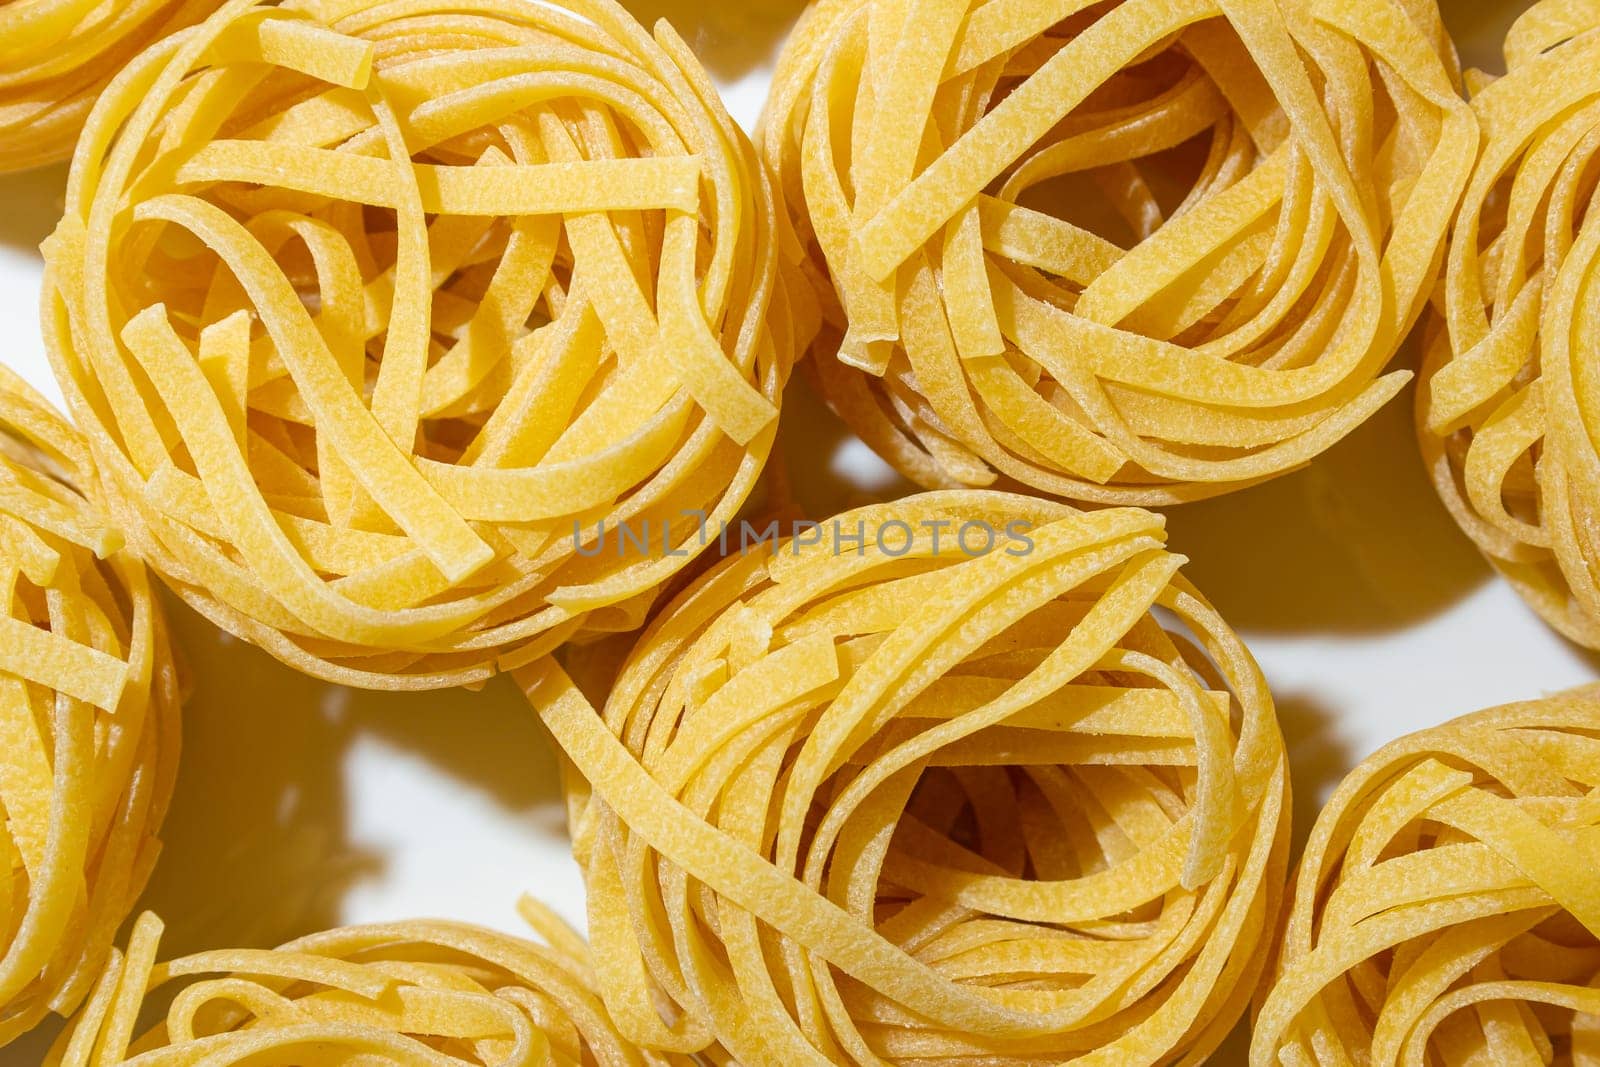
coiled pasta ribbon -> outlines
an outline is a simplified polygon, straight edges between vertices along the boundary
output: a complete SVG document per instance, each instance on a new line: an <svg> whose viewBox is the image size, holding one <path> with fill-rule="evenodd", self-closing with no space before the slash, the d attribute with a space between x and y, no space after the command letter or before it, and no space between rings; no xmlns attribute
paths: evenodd
<svg viewBox="0 0 1600 1067"><path fill-rule="evenodd" d="M101 970L115 935L152 871L161 844L156 838L172 794L179 748L179 685L164 623L147 574L74 487L87 476L88 452L80 437L13 373L0 366L0 685L0 894L0 1047L51 1014L75 1011Z"/></svg>
<svg viewBox="0 0 1600 1067"><path fill-rule="evenodd" d="M1419 436L1428 466L1445 503L1462 528L1538 613L1571 640L1600 649L1600 537L1593 518L1600 501L1600 395L1591 366L1600 335L1589 311L1600 253L1600 218L1592 214L1595 160L1600 141L1600 8L1580 0L1543 0L1517 20L1504 45L1508 74L1474 93L1473 106L1483 129L1483 147L1452 236L1438 315L1431 317L1417 410Z"/></svg>
<svg viewBox="0 0 1600 1067"><path fill-rule="evenodd" d="M1157 515L1128 508L1089 514L1026 497L954 490L843 514L845 534L867 530L864 546L792 542L722 562L660 613L623 666L599 715L554 663L533 664L518 677L571 763L575 849L585 869L600 985L622 1032L648 1047L711 1053L746 1065L935 1062L1137 1064L1202 1060L1236 1021L1258 982L1281 899L1287 856L1286 762L1269 692L1249 652L1181 576ZM977 531L956 542L969 523L1002 532L985 555Z"/></svg>
<svg viewBox="0 0 1600 1067"><path fill-rule="evenodd" d="M1251 1063L1374 1065L1600 1063L1600 739L1600 686L1548 698L1490 709L1402 738L1369 757L1340 786L1318 819L1302 857L1276 979L1256 1018Z"/></svg>
<svg viewBox="0 0 1600 1067"><path fill-rule="evenodd" d="M111 1067L126 1063L147 1067L269 1065L401 1064L407 1067L531 1067L535 1065L621 1067L689 1063L685 1059L640 1052L620 1037L595 993L587 945L541 905L524 898L519 909L545 944L459 923L408 921L339 929L299 939L276 950L219 950L156 963L162 923L150 913L139 917L124 953L116 952L91 1001L45 1060L48 1067ZM135 1040L135 1027L151 993L180 982L162 1023Z"/></svg>
<svg viewBox="0 0 1600 1067"><path fill-rule="evenodd" d="M1348 433L1401 389L1406 373L1382 374L1433 285L1447 227L1475 157L1476 123L1454 84L1455 59L1432 0L1121 0L823 0L810 9L782 55L762 142L807 238L817 277L831 276L840 347L814 364L825 396L846 421L904 475L927 487L982 486L1003 478L1045 493L1092 502L1156 506L1217 494L1300 467Z"/></svg>
<svg viewBox="0 0 1600 1067"><path fill-rule="evenodd" d="M21 170L66 159L93 104L118 69L142 49L165 34L197 22L221 5L221 0L12 0L0 5L0 171Z"/></svg>
<svg viewBox="0 0 1600 1067"><path fill-rule="evenodd" d="M659 584L699 551L704 530L740 507L768 455L781 389L811 313L791 296L773 196L756 157L685 45L663 24L653 39L611 0L579 0L560 6L493 0L309 0L277 6L233 0L201 26L169 38L134 61L101 100L75 158L65 219L49 243L46 328L57 372L100 462L100 488L143 555L198 610L300 669L337 682L392 689L476 683L571 637L636 627ZM596 529L625 522L650 532L648 551L599 544Z"/></svg>

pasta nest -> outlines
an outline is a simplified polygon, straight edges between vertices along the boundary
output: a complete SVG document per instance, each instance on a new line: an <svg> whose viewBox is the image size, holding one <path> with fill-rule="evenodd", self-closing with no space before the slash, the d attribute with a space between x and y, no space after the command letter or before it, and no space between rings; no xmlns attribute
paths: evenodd
<svg viewBox="0 0 1600 1067"><path fill-rule="evenodd" d="M1600 811L1594 802L1600 781L1600 687L1591 686L1554 697L1490 709L1397 740L1361 763L1341 785L1317 820L1301 861L1275 981L1256 1018L1251 1063L1469 1064L1592 1064L1600 1053L1600 893L1594 876L1600 857Z"/></svg>
<svg viewBox="0 0 1600 1067"><path fill-rule="evenodd" d="M1598 335L1588 309L1600 246L1600 217L1593 215L1594 163L1600 144L1600 86L1574 72L1591 70L1600 53L1600 15L1580 5L1547 1L1535 5L1515 23L1504 45L1508 74L1473 94L1485 141L1452 235L1438 313L1430 316L1416 417L1424 457L1447 508L1494 566L1548 622L1571 640L1600 649L1600 537L1594 525L1600 501L1600 462L1590 409L1597 393L1591 370Z"/></svg>
<svg viewBox="0 0 1600 1067"><path fill-rule="evenodd" d="M279 5L234 0L200 26L167 39L135 60L100 101L75 158L64 221L48 243L46 330L56 372L100 463L99 490L150 564L204 615L311 675L379 689L471 684L568 639L637 627L658 585L704 546L705 531L743 504L769 453L782 386L806 329L808 290L792 301L770 182L688 49L663 23L653 38L611 0L573 0L563 7L498 0L327 0ZM610 540L620 523L649 534L646 549Z"/></svg>
<svg viewBox="0 0 1600 1067"><path fill-rule="evenodd" d="M762 145L796 211L819 279L831 275L840 346L814 363L823 394L848 424L903 474L925 487L983 486L1002 478L1033 490L1087 502L1157 506L1218 494L1286 472L1324 452L1398 392L1407 373L1383 373L1433 285L1449 220L1473 163L1476 125L1455 84L1455 57L1432 0L1133 0L1097 4L1038 0L826 0L810 8L779 62Z"/></svg>
<svg viewBox="0 0 1600 1067"><path fill-rule="evenodd" d="M135 924L126 953L117 952L88 1005L45 1060L47 1067L114 1067L119 1064L295 1065L363 1063L429 1067L536 1067L688 1065L687 1059L643 1053L618 1035L594 990L587 945L543 907L525 898L520 909L546 943L539 943L468 925L443 921L406 921L347 928L311 935L276 949L208 951L156 964L163 924L148 912ZM135 1040L132 1036L152 993L178 983L162 1022Z"/></svg>
<svg viewBox="0 0 1600 1067"><path fill-rule="evenodd" d="M178 28L196 23L219 6L222 0L14 0L0 6L0 172L21 170L69 158L78 133L97 97L121 66L149 43Z"/></svg>
<svg viewBox="0 0 1600 1067"><path fill-rule="evenodd" d="M0 584L7 610L0 614L0 858L8 872L0 882L0 1047L29 1030L51 1013L68 1014L78 1006L101 970L115 934L145 886L160 849L158 834L173 790L180 744L180 687L163 617L146 571L72 485L83 479L88 461L82 439L11 371L0 368Z"/></svg>
<svg viewBox="0 0 1600 1067"><path fill-rule="evenodd" d="M843 514L845 533L868 529L865 551L795 540L722 562L660 613L623 667L599 716L563 672L547 662L519 676L571 765L573 833L589 889L590 928L607 1003L623 1032L647 1047L711 1053L746 1065L939 1062L1131 1064L1202 1061L1239 1018L1262 973L1286 878L1288 780L1283 746L1267 687L1247 649L1180 575L1157 515L1129 508L1084 514L1058 504L992 492L952 490ZM958 547L960 528L982 522L999 533L989 553L975 531Z"/></svg>

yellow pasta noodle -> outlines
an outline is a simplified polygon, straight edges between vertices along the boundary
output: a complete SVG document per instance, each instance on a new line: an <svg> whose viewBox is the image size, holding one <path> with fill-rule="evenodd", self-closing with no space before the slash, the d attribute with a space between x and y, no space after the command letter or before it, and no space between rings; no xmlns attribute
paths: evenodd
<svg viewBox="0 0 1600 1067"><path fill-rule="evenodd" d="M837 353L820 352L813 368L834 410L904 475L929 488L1012 483L1083 502L1158 506L1221 493L1298 468L1347 434L1398 391L1408 375L1384 372L1435 279L1446 230L1475 156L1476 124L1456 85L1456 61L1432 0L986 0L820 0L810 8L780 59L762 147L798 214L816 277L831 277Z"/></svg>
<svg viewBox="0 0 1600 1067"><path fill-rule="evenodd" d="M1592 1064L1600 1061L1600 750L1600 687L1593 686L1549 698L1490 709L1402 738L1366 759L1341 785L1316 822L1300 865L1274 985L1258 1012L1252 1049L1253 1065L1369 1064L1373 1067L1474 1064Z"/></svg>
<svg viewBox="0 0 1600 1067"><path fill-rule="evenodd" d="M148 574L74 487L88 475L87 449L79 436L13 373L0 366L0 585L5 607L0 613L0 860L8 872L0 880L0 1047L52 1014L75 1011L101 970L115 935L152 871L161 845L156 838L172 794L179 748L179 684L163 620Z"/></svg>
<svg viewBox="0 0 1600 1067"><path fill-rule="evenodd" d="M1472 103L1483 130L1482 149L1453 232L1437 314L1430 315L1417 413L1419 436L1426 462L1447 507L1485 555L1545 619L1572 640L1600 649L1600 530L1594 519L1600 500L1600 384L1595 381L1593 354L1600 338L1591 310L1600 244L1600 217L1591 216L1600 123L1600 8L1577 0L1543 0L1518 19L1505 43L1508 74L1476 92Z"/></svg>
<svg viewBox="0 0 1600 1067"><path fill-rule="evenodd" d="M588 947L543 906L525 898L520 909L544 944L464 924L440 921L408 921L347 928L308 936L274 950L219 950L156 963L162 924L148 912L135 924L126 952L116 952L87 1007L46 1058L47 1067L113 1067L120 1064L291 1067L349 1064L399 1064L408 1067L536 1067L638 1067L691 1062L684 1058L641 1052L621 1037L595 993ZM148 996L178 985L161 1023L137 1039L133 1035Z"/></svg>
<svg viewBox="0 0 1600 1067"><path fill-rule="evenodd" d="M1257 985L1281 901L1287 853L1286 762L1270 695L1250 653L1179 573L1158 516L1131 508L1084 514L1056 503L987 491L947 491L846 513L823 528L722 562L661 611L619 671L600 715L550 660L523 668L518 679L571 763L570 803L602 990L621 1031L640 1044L749 1065L927 1063L1145 1064L1202 1061L1234 1024Z"/></svg>
<svg viewBox="0 0 1600 1067"><path fill-rule="evenodd" d="M222 0L8 0L0 5L0 171L21 170L66 159L96 98L123 64L161 35L195 23L220 6Z"/></svg>
<svg viewBox="0 0 1600 1067"><path fill-rule="evenodd" d="M46 333L56 371L99 461L99 489L143 556L199 611L300 669L340 683L393 688L473 684L569 639L636 627L659 584L700 550L704 526L736 513L764 465L784 380L815 315L808 286L787 283L798 258L759 162L688 49L663 22L653 38L612 0L535 4L504 0L304 0L280 5L234 0L200 26L168 38L133 62L101 99L75 157L64 221L48 243ZM648 533L647 550L598 537L621 522Z"/></svg>

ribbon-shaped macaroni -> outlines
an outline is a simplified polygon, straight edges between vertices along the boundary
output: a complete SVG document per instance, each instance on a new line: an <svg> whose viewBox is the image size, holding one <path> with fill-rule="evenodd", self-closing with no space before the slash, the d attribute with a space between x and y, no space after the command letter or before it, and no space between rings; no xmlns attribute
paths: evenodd
<svg viewBox="0 0 1600 1067"><path fill-rule="evenodd" d="M548 660L518 675L569 761L574 840L589 888L590 928L606 1003L624 1034L647 1047L709 1053L751 1066L934 1062L1134 1064L1201 1061L1237 1020L1257 985L1278 912L1287 865L1287 765L1270 695L1248 650L1179 574L1159 517L1133 508L1085 514L1054 503L998 493L953 490L849 512L811 534L722 562L662 610L620 670L601 715Z"/></svg>
<svg viewBox="0 0 1600 1067"><path fill-rule="evenodd" d="M1154 506L1214 495L1288 471L1316 457L1398 392L1406 373L1381 373L1421 309L1477 145L1476 123L1454 84L1455 59L1432 0L987 0L822 0L808 11L780 61L762 142L809 244L815 275L831 275L840 348L814 364L827 400L864 439L906 476L927 487L983 486L1001 477L1042 492L1092 502Z"/></svg>
<svg viewBox="0 0 1600 1067"><path fill-rule="evenodd" d="M91 107L117 70L147 45L175 29L196 23L220 6L221 0L11 0L0 5L0 172L26 169L68 158Z"/></svg>
<svg viewBox="0 0 1600 1067"><path fill-rule="evenodd" d="M0 1047L52 1014L75 1011L100 972L119 927L142 892L161 847L156 837L173 791L179 747L179 684L163 620L148 574L73 487L88 474L87 450L80 437L13 373L0 367L0 695L0 860L8 872L0 878Z"/></svg>
<svg viewBox="0 0 1600 1067"><path fill-rule="evenodd" d="M1483 146L1452 235L1439 314L1431 317L1417 410L1419 436L1429 469L1448 509L1490 561L1546 620L1573 641L1600 649L1600 529L1595 520L1600 497L1600 386L1594 376L1594 355L1600 336L1592 311L1600 256L1600 217L1593 217L1593 165L1600 148L1600 7L1580 0L1543 0L1518 19L1505 43L1508 74L1476 92L1472 103L1483 130Z"/></svg>
<svg viewBox="0 0 1600 1067"><path fill-rule="evenodd" d="M496 0L306 0L280 5L234 0L200 26L168 38L133 62L102 97L75 156L65 219L49 243L46 331L57 373L98 458L101 491L149 563L201 612L302 670L342 683L391 688L473 684L573 637L636 627L659 584L701 549L705 528L736 513L764 465L791 356L809 339L808 287L786 283L794 259L780 256L780 215L760 164L686 46L662 23L653 39L612 0L571 0L563 6ZM619 523L648 532L648 545L626 545L611 533Z"/></svg>
<svg viewBox="0 0 1600 1067"><path fill-rule="evenodd" d="M544 944L454 922L408 921L339 929L299 939L276 950L219 950L156 963L162 924L148 912L135 924L126 952L116 952L91 1000L45 1061L48 1067L153 1067L254 1065L397 1064L406 1067L664 1067L687 1059L641 1052L621 1037L594 991L588 947L544 907L525 897L519 909ZM160 1025L135 1039L134 1031L149 995L170 984L181 984Z"/></svg>
<svg viewBox="0 0 1600 1067"><path fill-rule="evenodd" d="M1254 1024L1252 1065L1366 1063L1376 1067L1471 1064L1595 1063L1600 1057L1600 696L1598 686L1549 698L1490 709L1399 739L1367 759L1344 781L1317 820L1300 865L1275 982Z"/></svg>

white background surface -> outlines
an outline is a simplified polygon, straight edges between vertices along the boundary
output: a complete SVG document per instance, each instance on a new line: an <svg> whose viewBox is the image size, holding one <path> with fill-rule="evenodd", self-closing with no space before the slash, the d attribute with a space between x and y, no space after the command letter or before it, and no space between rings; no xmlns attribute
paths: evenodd
<svg viewBox="0 0 1600 1067"><path fill-rule="evenodd" d="M264 946L335 924L425 916L453 917L517 931L513 904L520 891L533 891L574 922L582 922L582 886L568 852L553 760L542 727L504 679L478 694L393 695L346 691L303 678L174 605L175 627L197 684L186 714L184 760L161 863L143 902L168 922L162 957L211 947ZM1412 438L1409 392L1307 470L1252 490L1171 513L1171 544L1193 559L1186 572L1245 637L1271 681L1293 762L1297 836L1303 836L1321 799L1354 762L1393 737L1481 707L1542 694L1600 678L1600 663L1551 633L1488 568L1447 517L1425 479ZM734 116L751 127L763 103L769 58L802 4L792 0L624 0L641 18L669 17L724 85ZM59 213L65 167L0 180L0 357L55 398L37 326L38 246ZM785 436L800 500L820 519L863 493L898 493L896 479L800 385L785 408ZM1497 44L1520 1L1441 0L1468 64L1498 69ZM0 1067L37 1065L47 1044L40 1033L0 1052ZM1236 1063L1243 1045L1234 1041L1216 1059Z"/></svg>

